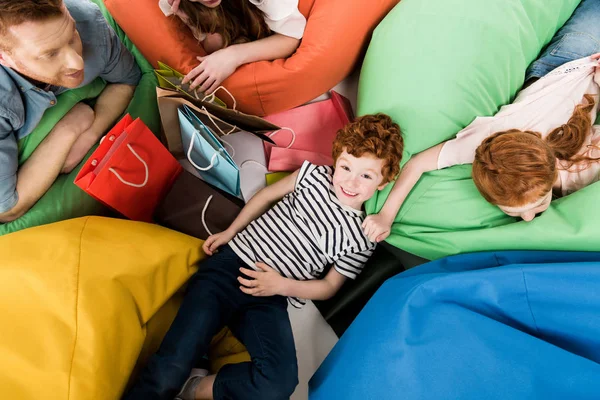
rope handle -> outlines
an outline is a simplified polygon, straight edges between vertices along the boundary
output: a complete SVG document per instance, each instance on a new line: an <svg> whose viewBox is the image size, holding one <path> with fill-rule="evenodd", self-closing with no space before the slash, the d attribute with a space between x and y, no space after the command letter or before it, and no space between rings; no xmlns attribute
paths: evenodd
<svg viewBox="0 0 600 400"><path fill-rule="evenodd" d="M120 175L113 167L109 168L108 171L112 173L124 184L133 187L140 188L146 186L149 178L149 169L147 164L138 153L134 150L130 144L127 144L127 146L132 153L143 165L145 169L145 177L144 181L140 184L133 183L125 180Z"/></svg>
<svg viewBox="0 0 600 400"><path fill-rule="evenodd" d="M213 197L213 195L210 195L207 200L203 208L201 216L201 221L206 232L211 236L213 235L211 231L209 229L206 223L205 218L205 214L208 207Z"/></svg>
<svg viewBox="0 0 600 400"><path fill-rule="evenodd" d="M264 168L265 169L267 169L267 167L261 163L257 161L252 159L248 159L241 163L239 167L241 169L243 169L244 165L249 163L254 164L255 164Z"/></svg>
<svg viewBox="0 0 600 400"><path fill-rule="evenodd" d="M198 165L192 160L191 155L191 154L193 147L194 142L195 134L194 134L191 139L189 147L187 153L187 158L190 163L197 169L201 171L207 171L213 168L216 158L220 151L222 151L223 150L219 150L219 152L215 152L211 158L209 166L205 167L202 167ZM200 134L196 131L195 133L196 133Z"/></svg>
<svg viewBox="0 0 600 400"><path fill-rule="evenodd" d="M214 120L211 115L208 111L204 106L202 106L202 110L206 112L206 115L212 123L217 129L221 134L222 136L226 136L232 133L237 129L238 129L237 126L228 123L224 121L221 121L224 123L232 127L232 128L229 132L225 133L218 125ZM231 150L231 157L235 157L235 150L231 144L218 135L216 135L217 139L218 140L222 142L224 144L228 145Z"/></svg>
<svg viewBox="0 0 600 400"><path fill-rule="evenodd" d="M237 103L235 98L231 93L231 92L227 90L224 86L218 86L213 92L203 98L202 97L202 101L205 101L210 98L210 102L216 101L215 100L215 93L220 89L221 89L227 93L231 98L233 102L233 106L232 108L235 112L237 105Z"/></svg>
<svg viewBox="0 0 600 400"><path fill-rule="evenodd" d="M294 143L296 139L296 134L294 130L288 127L283 127L278 130L272 132L267 136L272 137L277 133L283 130L287 130L291 132L292 134L292 139L290 143L287 147L284 148L288 149L291 148L291 147Z"/></svg>

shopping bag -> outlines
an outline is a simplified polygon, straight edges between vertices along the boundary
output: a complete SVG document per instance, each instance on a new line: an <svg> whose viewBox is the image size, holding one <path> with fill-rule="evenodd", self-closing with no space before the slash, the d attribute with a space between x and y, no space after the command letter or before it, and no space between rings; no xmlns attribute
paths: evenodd
<svg viewBox="0 0 600 400"><path fill-rule="evenodd" d="M162 128L162 137L165 144L176 159L182 159L186 158L181 139L178 109L184 105L195 112L204 124L208 124L214 127L215 134L222 134L219 132L241 132L239 128L226 122L211 114L203 104L195 105L183 96L174 91L156 88ZM267 138L267 135L260 135L261 139Z"/></svg>
<svg viewBox="0 0 600 400"><path fill-rule="evenodd" d="M329 99L309 104L276 114L265 117L265 119L284 128L271 133L270 137L276 141L275 146L265 142L265 150L269 171L293 171L301 167L302 163L306 160L318 165L329 165L333 164L332 153L332 144L338 130L342 128L354 118L349 100L332 90Z"/></svg>
<svg viewBox="0 0 600 400"><path fill-rule="evenodd" d="M194 167L198 176L217 187L235 196L242 197L246 202L259 190L265 186L264 175L267 170L262 140L253 134L243 131L231 133L235 127L229 126L230 131L224 131L219 123L207 114L192 109L184 105L178 112L181 128L181 137L186 160ZM208 117L207 124L203 117Z"/></svg>
<svg viewBox="0 0 600 400"><path fill-rule="evenodd" d="M184 105L193 110L202 119L205 124L217 123L221 129L217 130L217 134L221 134L220 131L232 133L243 131L250 132L258 137L262 140L274 144L276 143L265 134L279 129L280 127L259 117L243 113L234 109L229 109L217 106L209 102L204 101L187 97L176 91L162 88L157 88L157 96L163 131L163 135L167 143L170 150L176 154L183 154L180 138L180 129L178 125L178 108ZM233 102L235 107L235 100L232 96Z"/></svg>
<svg viewBox="0 0 600 400"><path fill-rule="evenodd" d="M197 90L190 90L190 83L183 84L182 81L185 75L179 72L160 61L158 62L159 68L154 70L155 75L157 78L160 89L161 88L174 90L191 99L203 100L214 104L221 107L226 107L226 104L217 97L213 95L207 95L204 93Z"/></svg>
<svg viewBox="0 0 600 400"><path fill-rule="evenodd" d="M242 209L243 204L240 200L228 195L205 182L197 178L187 171L183 171L172 186L169 192L158 206L154 217L158 223L164 226L195 237L204 240L209 236L227 229Z"/></svg>
<svg viewBox="0 0 600 400"><path fill-rule="evenodd" d="M178 109L182 143L187 159L199 173L202 179L216 187L238 197L241 195L240 186L240 176L238 167L223 146L222 142L218 140L216 136L200 119L191 109L184 105L183 107Z"/></svg>
<svg viewBox="0 0 600 400"><path fill-rule="evenodd" d="M177 176L181 173L182 167L139 118L134 120L127 114L107 135L83 166L75 179L75 184L94 198L133 220L151 222L153 213L159 202L167 192Z"/></svg>
<svg viewBox="0 0 600 400"><path fill-rule="evenodd" d="M249 132L242 131L222 137L222 141L227 144L225 147L229 152L235 163L238 167L240 175L240 189L243 200L247 202L260 190L266 186L265 175L267 168L266 159L262 140Z"/></svg>

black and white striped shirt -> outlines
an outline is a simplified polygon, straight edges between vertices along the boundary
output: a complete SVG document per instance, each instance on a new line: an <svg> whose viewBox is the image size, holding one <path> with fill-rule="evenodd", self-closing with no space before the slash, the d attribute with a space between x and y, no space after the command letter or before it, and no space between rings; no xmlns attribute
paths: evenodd
<svg viewBox="0 0 600 400"><path fill-rule="evenodd" d="M341 274L352 279L356 278L377 245L369 241L361 226L364 219L364 213L341 204L334 192L332 184L333 168L328 166L318 166L305 162L301 167L295 186L295 190L287 195L273 207L251 223L231 240L229 244L235 253L253 269L257 269L255 262L263 262L277 270L284 276L296 280L321 279L324 268L331 264ZM304 304L303 300L290 298L290 303L298 308Z"/></svg>

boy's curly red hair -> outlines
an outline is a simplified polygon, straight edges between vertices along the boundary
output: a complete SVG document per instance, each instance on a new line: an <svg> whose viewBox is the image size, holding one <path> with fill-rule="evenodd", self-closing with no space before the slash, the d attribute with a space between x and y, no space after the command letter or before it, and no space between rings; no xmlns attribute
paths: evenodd
<svg viewBox="0 0 600 400"><path fill-rule="evenodd" d="M333 149L332 153L334 161L334 166L338 158L344 150L348 153L355 157L360 157L366 153L371 154L377 158L385 161L382 169L383 183L387 183L395 179L400 170L400 162L402 158L403 146L403 140L400 128L388 115L381 113L376 114L366 115L358 118L338 131L337 135L333 143Z"/></svg>

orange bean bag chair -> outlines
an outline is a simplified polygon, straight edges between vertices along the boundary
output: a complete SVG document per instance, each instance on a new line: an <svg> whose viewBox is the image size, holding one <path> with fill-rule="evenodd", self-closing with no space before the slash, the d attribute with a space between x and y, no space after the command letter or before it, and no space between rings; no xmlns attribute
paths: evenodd
<svg viewBox="0 0 600 400"><path fill-rule="evenodd" d="M300 0L299 6L301 13L307 17L307 26L300 46L291 57L270 62L265 61L247 64L241 67L222 84L235 96L240 111L261 116L280 112L300 105L315 98L332 88L351 72L367 43L374 28L399 0ZM195 56L206 54L190 31L182 28L178 22L164 16L158 6L158 0L105 0L105 4L113 17L149 62L156 67L159 60L184 73L188 72L199 63ZM222 96L224 101L228 102L227 96Z"/></svg>

